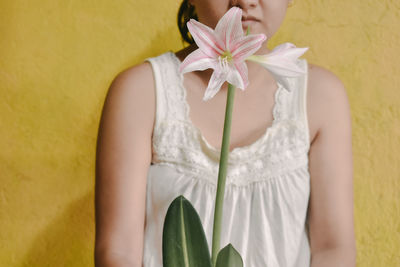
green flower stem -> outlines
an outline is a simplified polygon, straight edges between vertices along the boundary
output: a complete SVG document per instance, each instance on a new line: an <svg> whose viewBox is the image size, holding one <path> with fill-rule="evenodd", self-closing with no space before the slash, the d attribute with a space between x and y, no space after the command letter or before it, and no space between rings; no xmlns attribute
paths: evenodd
<svg viewBox="0 0 400 267"><path fill-rule="evenodd" d="M222 143L220 155L219 170L218 177L218 181L215 205L214 216L213 234L212 249L212 263L214 267L216 266L216 261L217 255L220 249L221 226L224 195L227 170L228 156L229 152L230 136L232 116L233 105L234 99L235 89L234 85L228 83L228 90L226 106L224 125Z"/></svg>

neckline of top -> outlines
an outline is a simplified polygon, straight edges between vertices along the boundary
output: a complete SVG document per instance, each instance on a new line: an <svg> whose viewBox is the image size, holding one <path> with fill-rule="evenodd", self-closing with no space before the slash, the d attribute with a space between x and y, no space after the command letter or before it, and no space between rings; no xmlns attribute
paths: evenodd
<svg viewBox="0 0 400 267"><path fill-rule="evenodd" d="M182 102L185 107L185 111L184 118L186 122L196 133L197 138L200 138L206 146L208 150L215 154L215 155L219 155L221 151L221 148L217 148L210 144L203 135L198 127L191 121L190 116L190 107L187 101L186 97L187 93L186 89L183 84L184 80L184 77L182 73L179 73L179 66L182 62L176 55L174 52L170 51L168 52L173 60L178 77L179 87L183 93ZM242 146L238 146L229 151L229 155L233 155L242 153L244 151L251 150L263 142L274 128L276 127L278 121L278 113L281 107L281 104L279 100L279 96L284 87L281 83L277 81L277 88L274 94L274 102L272 111L272 118L273 116L272 124L266 128L263 134L255 141L248 145Z"/></svg>

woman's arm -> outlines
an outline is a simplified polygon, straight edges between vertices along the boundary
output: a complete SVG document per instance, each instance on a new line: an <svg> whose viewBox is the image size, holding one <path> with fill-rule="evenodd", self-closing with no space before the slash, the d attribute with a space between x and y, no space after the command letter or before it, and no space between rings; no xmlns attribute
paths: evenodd
<svg viewBox="0 0 400 267"><path fill-rule="evenodd" d="M353 213L353 168L350 108L345 88L340 80L332 73L320 67L312 67L309 78L309 87L308 101L311 110L310 115L318 127L318 132L311 145L309 156L309 167L311 178L311 192L309 210L309 219L311 251L311 267L356 267L356 249Z"/></svg>
<svg viewBox="0 0 400 267"><path fill-rule="evenodd" d="M142 267L143 242L145 221L145 203L147 175L151 160L152 134L155 110L155 94L151 68L149 63L143 63L119 74L112 83L108 92L102 113L98 136L96 156L95 212L96 216L95 255L95 267Z"/></svg>

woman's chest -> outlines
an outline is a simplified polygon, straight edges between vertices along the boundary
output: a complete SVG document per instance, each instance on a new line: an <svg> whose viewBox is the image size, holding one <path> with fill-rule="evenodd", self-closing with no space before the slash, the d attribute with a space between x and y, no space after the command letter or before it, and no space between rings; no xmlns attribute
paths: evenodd
<svg viewBox="0 0 400 267"><path fill-rule="evenodd" d="M235 148L249 146L261 138L273 125L277 115L277 96L279 88L264 88L258 91L250 87L244 91L236 89L232 114L232 122L230 136L230 152ZM202 101L201 91L195 90L188 90L186 98L189 109L189 117L190 121L201 133L204 139L212 146L217 149L221 148L225 116L226 92L222 92L219 96L207 102ZM318 127L313 113L312 102L307 101L307 117L310 136L310 140L313 140L316 135Z"/></svg>

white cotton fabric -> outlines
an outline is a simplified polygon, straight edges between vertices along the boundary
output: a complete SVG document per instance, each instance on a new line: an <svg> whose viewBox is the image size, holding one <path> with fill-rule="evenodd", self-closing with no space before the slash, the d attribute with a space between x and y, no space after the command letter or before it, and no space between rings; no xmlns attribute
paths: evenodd
<svg viewBox="0 0 400 267"><path fill-rule="evenodd" d="M231 243L241 255L244 262L244 267L303 267L310 266L310 250L308 234L307 211L310 193L310 177L308 168L309 134L306 110L307 79L307 61L299 58L296 63L306 72L302 77L290 78L291 93L278 82L273 111L274 122L257 141L247 146L235 148L229 155L224 201L222 225L221 248ZM183 75L178 72L180 61L171 51L147 60L151 63L156 84L156 116L153 137L153 157L147 179L146 218L143 263L143 267L162 267L162 233L165 216L170 203L181 194L192 203L201 218L211 255L213 220L220 152L209 144L194 125L189 118L189 106L186 101L186 92L183 86Z"/></svg>

